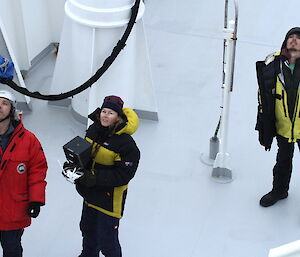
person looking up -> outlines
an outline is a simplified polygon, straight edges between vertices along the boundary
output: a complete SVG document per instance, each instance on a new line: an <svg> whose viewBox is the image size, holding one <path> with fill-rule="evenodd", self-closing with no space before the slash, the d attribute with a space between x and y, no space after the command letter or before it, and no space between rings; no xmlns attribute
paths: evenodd
<svg viewBox="0 0 300 257"><path fill-rule="evenodd" d="M270 150L273 139L276 136L278 148L276 162L273 170L273 185L272 190L260 199L260 205L264 207L268 207L273 205L279 200L287 198L292 170L292 162L294 151L294 144L297 143L300 149L300 96L299 92L300 78L300 27L294 27L288 31L282 44L281 50L274 54L269 55L264 61L260 61L256 63L257 76L259 88L259 98L256 128L259 133L259 143L264 146L266 150Z"/></svg>
<svg viewBox="0 0 300 257"><path fill-rule="evenodd" d="M80 226L83 239L81 257L99 257L100 250L105 257L121 257L122 255L118 235L119 221L123 215L128 186L129 181L133 178L138 167L140 156L140 152L134 140L131 135L138 129L139 121L137 114L131 108L123 108L123 102L121 98L117 96L111 95L104 98L101 108L97 108L93 113L88 116L94 123L87 130L85 139L92 144L91 161L89 168L84 171L84 175L75 181L77 190L84 200Z"/></svg>
<svg viewBox="0 0 300 257"><path fill-rule="evenodd" d="M36 218L40 212L40 207L45 204L45 197L47 162L43 150L39 141L34 134L24 127L21 119L20 112L16 110L16 101L15 97L11 92L4 90L0 90L0 204L1 208L0 213L0 240L3 251L3 256L8 257L21 257L23 252L21 240L25 228L31 225L31 218Z"/></svg>

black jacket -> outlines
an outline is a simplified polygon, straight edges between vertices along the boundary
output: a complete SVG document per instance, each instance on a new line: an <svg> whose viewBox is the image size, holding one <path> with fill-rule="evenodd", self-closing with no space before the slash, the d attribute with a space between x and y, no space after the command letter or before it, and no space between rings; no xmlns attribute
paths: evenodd
<svg viewBox="0 0 300 257"><path fill-rule="evenodd" d="M290 56L286 48L287 40L289 36L296 33L300 35L300 27L295 27L288 31L282 44L281 50L279 55L271 55L267 57L265 61L260 61L256 62L256 66L257 78L259 89L259 96L258 94L259 102L258 107L257 122L255 128L259 133L259 140L260 144L264 146L266 150L270 150L273 140L274 136L276 136L275 117L275 101L276 97L280 97L275 94L276 90L276 84L277 76L280 72L280 62L284 62L288 60ZM294 110L295 100L294 102L296 91L288 89L288 101L290 113ZM288 84L293 83L291 77ZM284 76L286 76L288 72L284 71Z"/></svg>
<svg viewBox="0 0 300 257"><path fill-rule="evenodd" d="M273 140L274 136L276 135L275 120L275 97L276 77L278 73L279 58L275 57L274 61L266 65L264 61L258 61L256 64L257 77L259 89L259 94L258 96L259 100L257 116L257 122L255 128L259 133L259 140L260 144L264 146L266 150L270 150Z"/></svg>
<svg viewBox="0 0 300 257"><path fill-rule="evenodd" d="M134 111L128 108L124 108L123 110L126 116L125 118L125 122L117 127L115 131L112 131L107 128L102 127L99 120L94 122L88 129L86 135L86 140L94 144L91 157L92 161L91 166L89 171L90 175L94 174L95 185L89 186L79 180L76 186L77 190L89 206L94 208L106 214L114 217L121 218L123 214L124 207L127 191L128 183L134 176L138 166L140 157L140 152L135 142L130 134L134 133L138 126L138 118Z"/></svg>

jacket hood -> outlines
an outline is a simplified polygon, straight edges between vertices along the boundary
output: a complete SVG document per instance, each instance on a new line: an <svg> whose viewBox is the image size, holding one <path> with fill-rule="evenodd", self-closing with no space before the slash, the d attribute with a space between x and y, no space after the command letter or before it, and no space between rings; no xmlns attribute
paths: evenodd
<svg viewBox="0 0 300 257"><path fill-rule="evenodd" d="M126 125L121 129L116 132L116 134L121 134L123 133L131 135L138 129L139 125L139 119L136 113L136 112L129 108L123 108L123 114L126 116L127 120Z"/></svg>
<svg viewBox="0 0 300 257"><path fill-rule="evenodd" d="M288 31L282 44L281 50L284 49L286 49L286 45L288 37L293 34L300 34L300 27L295 27L293 28Z"/></svg>
<svg viewBox="0 0 300 257"><path fill-rule="evenodd" d="M125 122L121 124L121 128L119 129L114 133L119 134L125 133L131 135L138 129L139 125L139 119L136 113L136 112L129 108L123 108L124 121ZM96 110L89 115L88 116L91 120L95 122L97 121L100 114L101 110L102 109L98 108Z"/></svg>
<svg viewBox="0 0 300 257"><path fill-rule="evenodd" d="M94 122L97 120L101 112L101 110L98 106L98 108L90 114L89 113L88 118L92 120Z"/></svg>

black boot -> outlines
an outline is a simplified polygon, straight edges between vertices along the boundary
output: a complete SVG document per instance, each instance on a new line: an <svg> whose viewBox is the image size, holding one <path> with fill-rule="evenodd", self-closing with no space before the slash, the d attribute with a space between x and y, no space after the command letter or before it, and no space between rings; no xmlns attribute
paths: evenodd
<svg viewBox="0 0 300 257"><path fill-rule="evenodd" d="M278 201L282 199L284 199L288 197L288 192L281 193L273 192L275 191L270 191L270 192L263 196L260 200L260 205L264 207L268 207L273 205Z"/></svg>

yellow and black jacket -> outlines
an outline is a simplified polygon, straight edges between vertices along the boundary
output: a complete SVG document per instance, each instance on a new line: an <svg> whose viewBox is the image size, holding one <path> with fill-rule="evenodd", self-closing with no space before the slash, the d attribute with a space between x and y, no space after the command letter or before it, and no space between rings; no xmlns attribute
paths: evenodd
<svg viewBox="0 0 300 257"><path fill-rule="evenodd" d="M91 172L95 175L96 181L96 186L88 187L82 183L77 183L76 186L78 192L84 199L87 205L100 211L110 216L121 218L123 214L128 185L129 181L133 178L137 169L140 157L140 152L135 142L131 136L137 129L139 124L138 116L131 108L123 108L124 117L123 118L124 122L113 131L108 128L102 127L99 120L94 119L100 112L99 108L88 117L95 121L88 129L86 135L86 140L93 144L91 156Z"/></svg>
<svg viewBox="0 0 300 257"><path fill-rule="evenodd" d="M259 131L259 141L268 151L271 147L272 141L276 134L288 139L289 142L296 142L297 139L300 139L300 106L299 101L300 95L299 91L300 75L300 59L297 60L293 73L289 70L287 58L280 53L282 52L278 52L270 56L263 62L257 62L256 66L257 70L257 75L259 87L259 93L258 97L259 101L258 110L256 129Z"/></svg>

